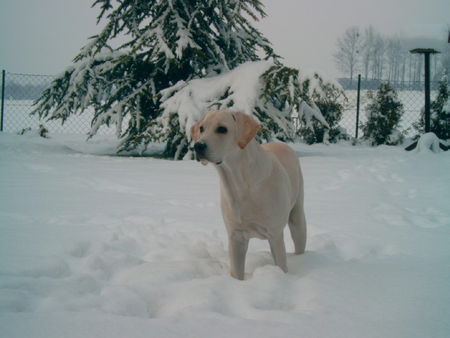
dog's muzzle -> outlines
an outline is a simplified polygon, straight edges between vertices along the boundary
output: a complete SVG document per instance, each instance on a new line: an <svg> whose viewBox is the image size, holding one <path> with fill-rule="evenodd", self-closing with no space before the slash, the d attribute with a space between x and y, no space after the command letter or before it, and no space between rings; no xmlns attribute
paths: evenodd
<svg viewBox="0 0 450 338"><path fill-rule="evenodd" d="M196 142L194 145L194 149L197 161L205 161L206 159L206 154L207 144L204 142Z"/></svg>
<svg viewBox="0 0 450 338"><path fill-rule="evenodd" d="M203 165L207 164L209 160L208 160L206 156L207 144L204 142L196 142L194 145L194 149L196 157L196 160L201 162ZM219 161L214 164L219 165L222 163L222 162L223 161Z"/></svg>
<svg viewBox="0 0 450 338"><path fill-rule="evenodd" d="M206 151L207 147L207 144L204 142L196 142L194 145L194 149L197 155L204 155Z"/></svg>

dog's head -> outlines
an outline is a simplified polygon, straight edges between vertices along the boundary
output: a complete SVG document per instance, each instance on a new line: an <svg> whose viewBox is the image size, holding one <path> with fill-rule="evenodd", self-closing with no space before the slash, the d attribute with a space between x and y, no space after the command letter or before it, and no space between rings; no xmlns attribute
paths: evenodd
<svg viewBox="0 0 450 338"><path fill-rule="evenodd" d="M191 138L195 141L194 148L197 160L205 164L209 162L220 164L225 160L226 156L241 149L244 149L247 145L254 137L259 129L259 124L252 117L240 112L234 112L227 110L210 111L205 115L203 119L194 124L191 129Z"/></svg>

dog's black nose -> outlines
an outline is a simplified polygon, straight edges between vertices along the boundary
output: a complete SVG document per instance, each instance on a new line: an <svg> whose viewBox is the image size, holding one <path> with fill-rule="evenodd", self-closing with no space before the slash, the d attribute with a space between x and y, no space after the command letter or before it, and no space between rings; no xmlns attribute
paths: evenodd
<svg viewBox="0 0 450 338"><path fill-rule="evenodd" d="M205 150L206 152L207 144L203 142L196 142L194 145L194 149L197 154L204 154Z"/></svg>

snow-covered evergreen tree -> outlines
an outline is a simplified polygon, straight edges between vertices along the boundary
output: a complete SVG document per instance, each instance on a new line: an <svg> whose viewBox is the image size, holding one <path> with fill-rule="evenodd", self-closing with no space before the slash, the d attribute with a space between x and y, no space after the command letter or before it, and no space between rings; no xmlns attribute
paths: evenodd
<svg viewBox="0 0 450 338"><path fill-rule="evenodd" d="M368 97L372 100L366 107L366 113L368 119L366 123L362 125L362 130L364 134L363 139L369 140L372 145L378 145L382 144L393 145L400 144L403 140L403 136L401 132L396 129L398 126L403 113L404 112L403 105L399 99L396 91L387 83L382 83L375 96Z"/></svg>
<svg viewBox="0 0 450 338"><path fill-rule="evenodd" d="M450 93L449 89L447 76L444 76L439 83L438 93L435 99L431 102L430 111L430 126L431 132L435 133L438 138L442 140L450 140ZM414 124L415 129L422 135L425 131L424 111L422 112L420 120ZM415 136L418 138L420 135Z"/></svg>
<svg viewBox="0 0 450 338"><path fill-rule="evenodd" d="M200 78L209 79L227 74L243 63L272 59L274 68L268 67L258 80L258 85L248 89L258 93L261 85L263 89L265 105L254 102L255 108L246 113L254 113L271 135L284 133L285 138L289 138L289 112L294 105L292 95L300 90L294 76L285 76L296 72L281 65L269 42L251 23L265 16L260 0L138 0L134 1L96 0L93 5L101 7L97 22L106 21L103 30L90 41L74 59L74 63L59 76L37 101L35 111L42 118L66 120L71 114L81 114L89 107L95 111L89 136L93 137L102 125L117 125L117 135L123 140L119 150L142 149L151 141L167 141L166 156L180 158L187 152L189 139L186 133L186 121L178 110L168 113L167 100ZM213 106L224 106L218 102L236 94L231 88L222 93L219 101L212 98L209 106L201 107L194 116L198 117ZM191 105L195 103L186 98L185 105ZM280 86L272 88L269 82ZM124 120L129 124L123 129ZM233 107L229 99L227 105Z"/></svg>
<svg viewBox="0 0 450 338"><path fill-rule="evenodd" d="M316 119L308 121L303 117L301 126L298 133L301 138L309 144L318 143L333 143L342 139L349 139L350 137L347 133L339 124L342 118L345 103L347 99L343 90L340 85L330 82L326 82L319 74L315 73L312 77L304 80L302 88L304 93L308 95L303 99L307 102L309 101L311 106L317 108L321 113L327 123L325 124Z"/></svg>

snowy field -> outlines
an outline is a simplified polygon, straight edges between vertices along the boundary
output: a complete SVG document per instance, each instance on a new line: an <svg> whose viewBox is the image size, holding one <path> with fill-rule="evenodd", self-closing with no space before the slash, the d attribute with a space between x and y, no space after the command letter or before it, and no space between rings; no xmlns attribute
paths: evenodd
<svg viewBox="0 0 450 338"><path fill-rule="evenodd" d="M55 136L48 140L29 135L22 136L0 133L0 336L7 338L46 338L223 337L450 337L450 153L408 153L397 147L369 148L349 145L313 146L295 145L304 171L308 233L307 253L301 256L288 255L289 273L285 274L273 265L267 242L254 240L250 243L245 281L234 280L228 275L227 239L219 208L218 178L212 166L204 167L193 161L175 161L114 156L115 142L103 135L84 144L82 136ZM286 232L288 252L294 247Z"/></svg>

